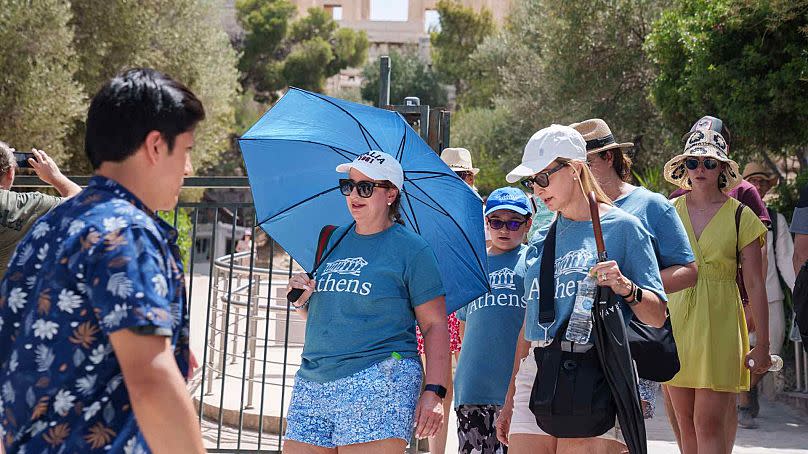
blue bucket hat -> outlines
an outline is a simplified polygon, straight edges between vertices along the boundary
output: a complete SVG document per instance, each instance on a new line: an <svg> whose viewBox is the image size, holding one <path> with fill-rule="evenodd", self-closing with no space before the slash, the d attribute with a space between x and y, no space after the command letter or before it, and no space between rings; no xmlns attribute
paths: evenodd
<svg viewBox="0 0 808 454"><path fill-rule="evenodd" d="M532 214L532 210L529 198L522 190L512 187L505 187L494 190L488 197L485 206L485 217L494 212L500 210L510 210L522 215L528 215Z"/></svg>

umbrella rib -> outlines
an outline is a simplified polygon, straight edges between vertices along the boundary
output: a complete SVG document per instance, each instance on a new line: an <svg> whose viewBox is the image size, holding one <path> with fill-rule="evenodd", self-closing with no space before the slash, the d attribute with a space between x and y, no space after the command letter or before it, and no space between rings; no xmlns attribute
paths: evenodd
<svg viewBox="0 0 808 454"><path fill-rule="evenodd" d="M307 198L288 207L277 213L263 220L256 225L259 226L297 207L309 201L325 194L333 191L339 188L338 186L326 190L314 195Z"/></svg>
<svg viewBox="0 0 808 454"><path fill-rule="evenodd" d="M429 171L415 170L408 170L403 172L406 174L426 174L451 177L456 177L456 175L451 175L444 172Z"/></svg>
<svg viewBox="0 0 808 454"><path fill-rule="evenodd" d="M307 140L284 138L257 138L238 138L239 142L240 141L281 141L308 143L323 146L330 148L336 152L340 153L346 153L354 157L354 158L359 156L359 154L343 149L330 145L325 144L318 142Z"/></svg>
<svg viewBox="0 0 808 454"><path fill-rule="evenodd" d="M409 215L402 205L401 211L404 216L410 224L416 232L420 234L420 232L419 228L413 221L410 217ZM410 204L410 209L412 212L412 207Z"/></svg>
<svg viewBox="0 0 808 454"><path fill-rule="evenodd" d="M404 193L411 211L413 220L410 220L410 221L414 228L416 232L420 234L421 233L419 224L418 223L416 214L411 201L409 192L404 191ZM417 198L413 195L413 198Z"/></svg>
<svg viewBox="0 0 808 454"><path fill-rule="evenodd" d="M405 178L405 181L419 181L443 177L449 177L446 175L431 175L427 176L414 178Z"/></svg>
<svg viewBox="0 0 808 454"><path fill-rule="evenodd" d="M342 153L346 153L354 157L355 158L359 156L357 155L349 152L345 150L342 150L332 146L329 146L332 150L344 158L349 161L353 161L353 159L349 157Z"/></svg>
<svg viewBox="0 0 808 454"><path fill-rule="evenodd" d="M473 246L465 231L461 228L457 222L448 212L442 205L436 201L430 195L414 182L411 181L411 184L423 192L426 197L428 198L443 211L443 212L455 225L461 233L466 242L473 252ZM476 253L472 254L477 262L480 271L484 273L484 267ZM490 289L490 284L486 278L485 282L486 286Z"/></svg>
<svg viewBox="0 0 808 454"><path fill-rule="evenodd" d="M404 133L402 136L400 144L396 155L396 160L400 161L401 162L403 155L404 148L406 141L406 136L407 130L405 129Z"/></svg>
<svg viewBox="0 0 808 454"><path fill-rule="evenodd" d="M380 149L382 148L373 136L356 117L345 109L335 103L324 97L316 93L307 92L330 104L337 108L350 117L354 120L362 132L365 140L369 148L372 149L372 147L367 139L368 135L372 139L380 151L384 151ZM367 134L367 136L364 135Z"/></svg>

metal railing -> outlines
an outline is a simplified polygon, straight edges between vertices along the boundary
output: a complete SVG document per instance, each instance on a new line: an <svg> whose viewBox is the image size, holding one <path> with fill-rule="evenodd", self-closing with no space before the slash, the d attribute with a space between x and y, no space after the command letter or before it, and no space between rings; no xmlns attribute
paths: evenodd
<svg viewBox="0 0 808 454"><path fill-rule="evenodd" d="M262 244L255 223L255 212L252 202L181 202L168 218L180 232L180 244L184 245L191 330L191 345L200 366L188 384L201 426L206 447L209 453L275 454L281 452L287 407L302 345L305 323L293 312L280 291L298 265L268 236ZM190 177L185 179L183 188L250 188L247 177ZM48 188L35 176L20 175L15 180L14 188ZM253 238L244 252L236 252L236 246L246 231ZM79 185L85 186L91 177L69 177Z"/></svg>

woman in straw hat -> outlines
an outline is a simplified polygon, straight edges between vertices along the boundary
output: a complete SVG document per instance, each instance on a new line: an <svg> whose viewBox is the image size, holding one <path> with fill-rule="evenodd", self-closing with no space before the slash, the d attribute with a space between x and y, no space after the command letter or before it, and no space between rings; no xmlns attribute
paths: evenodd
<svg viewBox="0 0 808 454"><path fill-rule="evenodd" d="M664 173L666 180L691 192L675 199L673 203L685 226L699 268L697 284L693 287L670 295L669 308L681 363L681 371L667 383L681 435L682 453L731 453L737 425L736 398L738 393L750 389L750 369L756 373L764 372L770 365L768 342L761 342L750 352L744 311L735 278L737 270L736 256L740 258L754 317L761 339L768 339L768 312L762 276L761 250L767 229L752 211L726 194L741 180L738 165L726 156L726 143L721 135L710 130L696 132L687 139L684 152L666 163ZM736 212L740 205L740 218L736 227Z"/></svg>
<svg viewBox="0 0 808 454"><path fill-rule="evenodd" d="M614 201L614 205L636 216L651 234L655 251L659 264L663 285L667 293L676 292L695 285L697 277L697 269L694 256L683 224L673 207L666 198L643 187L630 184L632 162L626 152L634 143L617 143L607 123L601 119L591 119L569 125L580 132L586 141L587 153L587 163L606 194ZM660 387L658 383L640 378L639 387L645 418L651 418L654 414L656 394Z"/></svg>
<svg viewBox="0 0 808 454"><path fill-rule="evenodd" d="M540 229L531 241L525 257L525 300L527 305L524 325L518 341L510 385L501 414L497 421L497 438L509 447L509 454L532 453L568 453L607 454L624 452L626 448L619 431L616 427L595 438L556 438L541 430L528 406L538 367L531 353L534 348L546 348L570 317L579 284L589 274L597 277L599 285L611 288L622 300L625 311L654 326L662 326L665 320L665 296L650 235L637 218L613 206L586 165L586 144L580 133L567 126L553 125L536 132L525 147L522 163L507 175L508 182L520 180L553 211L557 211L554 281L554 303L556 318L549 326L539 324L539 293L547 291L539 288L541 258L549 225ZM600 218L604 240L609 247L609 261L597 263L597 253L587 196L590 191L594 191L599 202Z"/></svg>

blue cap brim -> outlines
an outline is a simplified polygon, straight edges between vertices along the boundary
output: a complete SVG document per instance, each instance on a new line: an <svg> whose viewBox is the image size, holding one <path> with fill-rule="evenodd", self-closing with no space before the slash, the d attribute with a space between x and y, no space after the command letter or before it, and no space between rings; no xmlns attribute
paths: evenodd
<svg viewBox="0 0 808 454"><path fill-rule="evenodd" d="M490 208L485 211L484 215L487 216L494 212L502 210L510 210L522 215L527 215L532 214L532 211L519 206L507 204L501 204L503 205L498 205Z"/></svg>

